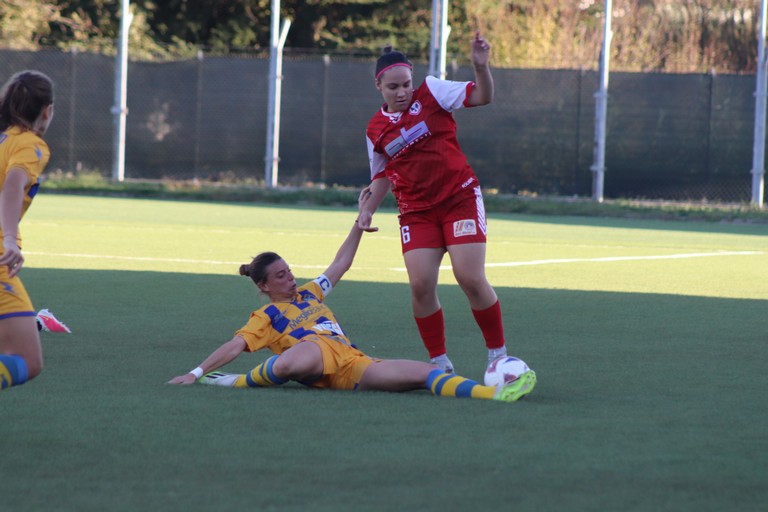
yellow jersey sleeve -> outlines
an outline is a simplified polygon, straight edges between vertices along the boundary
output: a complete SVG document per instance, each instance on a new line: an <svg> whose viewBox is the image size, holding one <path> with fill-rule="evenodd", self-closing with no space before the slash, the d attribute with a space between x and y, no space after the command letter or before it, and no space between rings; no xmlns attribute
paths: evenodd
<svg viewBox="0 0 768 512"><path fill-rule="evenodd" d="M243 338L246 343L246 351L253 352L263 349L269 345L269 340L272 329L269 316L265 314L262 307L262 309L252 312L250 317L245 326L238 330L235 334Z"/></svg>

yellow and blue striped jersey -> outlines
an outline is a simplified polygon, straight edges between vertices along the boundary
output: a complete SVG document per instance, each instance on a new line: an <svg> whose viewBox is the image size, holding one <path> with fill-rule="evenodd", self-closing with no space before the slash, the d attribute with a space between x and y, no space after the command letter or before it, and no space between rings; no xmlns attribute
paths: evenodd
<svg viewBox="0 0 768 512"><path fill-rule="evenodd" d="M50 151L47 144L36 134L31 131L25 131L18 127L12 126L0 135L0 189L4 183L8 172L12 168L18 168L24 170L29 178L25 191L21 214L21 218L29 207L39 187L39 178L48 162L50 157Z"/></svg>
<svg viewBox="0 0 768 512"><path fill-rule="evenodd" d="M265 348L278 355L298 343L307 335L319 335L330 338L349 346L354 346L347 337L330 308L322 302L330 292L332 287L326 276L322 275L316 279L298 288L296 295L291 302L270 303L253 312L247 324L235 333L246 341L246 350L252 352Z"/></svg>

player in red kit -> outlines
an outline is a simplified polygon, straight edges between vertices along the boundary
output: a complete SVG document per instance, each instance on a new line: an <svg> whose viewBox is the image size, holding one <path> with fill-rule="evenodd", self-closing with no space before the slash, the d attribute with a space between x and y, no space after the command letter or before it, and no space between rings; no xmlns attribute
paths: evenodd
<svg viewBox="0 0 768 512"><path fill-rule="evenodd" d="M413 313L422 339L432 362L448 372L453 371L453 366L447 355L443 314L437 293L438 274L444 253L448 252L456 280L467 297L488 349L488 361L507 355L500 303L485 274L487 224L479 181L458 144L453 111L460 108L487 105L493 100L494 86L489 66L490 44L477 32L472 41L471 59L475 74L474 82L445 81L430 76L416 89L413 85L412 65L403 53L387 48L377 61L375 84L386 102L368 123L367 141L372 183L368 186L371 196L359 219L361 227L370 228L373 215L390 188L398 202L401 243L411 291Z"/></svg>

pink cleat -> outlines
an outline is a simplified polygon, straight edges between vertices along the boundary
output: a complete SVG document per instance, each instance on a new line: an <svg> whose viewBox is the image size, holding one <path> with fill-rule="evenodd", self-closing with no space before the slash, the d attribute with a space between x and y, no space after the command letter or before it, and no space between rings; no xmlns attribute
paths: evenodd
<svg viewBox="0 0 768 512"><path fill-rule="evenodd" d="M47 309L42 309L37 313L36 317L39 329L46 332L63 333L71 333L71 331L64 323L59 320Z"/></svg>

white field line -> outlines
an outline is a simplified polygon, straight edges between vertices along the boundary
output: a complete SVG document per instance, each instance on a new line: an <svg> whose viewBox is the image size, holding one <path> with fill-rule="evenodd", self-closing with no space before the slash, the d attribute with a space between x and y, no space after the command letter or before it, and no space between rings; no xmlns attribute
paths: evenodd
<svg viewBox="0 0 768 512"><path fill-rule="evenodd" d="M199 259L177 258L142 257L87 254L77 253L54 253L26 251L23 254L47 257L62 257L109 260L132 261L142 261L168 263L182 263L197 264L220 265L239 265L247 262L245 261L237 261L203 260ZM328 265L292 265L292 267L301 268L326 268Z"/></svg>
<svg viewBox="0 0 768 512"><path fill-rule="evenodd" d="M613 257L553 259L512 262L486 263L487 268L527 266L591 262L609 262L655 260L700 258L705 257L712 257L758 255L766 253L761 251L716 251L718 252L673 254L663 255L629 256ZM55 253L26 251L25 254L48 257L62 257L113 260L128 261L142 261L168 263L179 263L217 265L238 265L244 263L240 261L228 261L181 258L170 258L100 255L76 253ZM324 269L328 265L292 265L292 267L309 269L316 268ZM406 271L405 267L394 267L386 270L397 271ZM450 264L439 267L444 270L451 269ZM358 270L365 269L360 267L354 267Z"/></svg>
<svg viewBox="0 0 768 512"><path fill-rule="evenodd" d="M719 251L708 253L692 253L660 255L611 257L589 258L554 259L511 262L486 263L486 268L528 266L572 263L634 261L676 259L682 259L706 257L727 256L758 255L766 253L759 251ZM445 265L440 267L441 270L451 269L451 265ZM392 270L406 271L406 268L397 268Z"/></svg>

